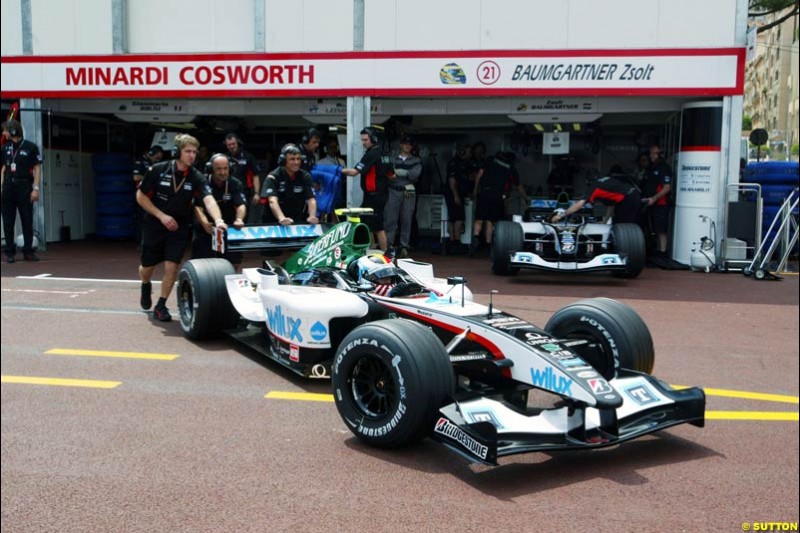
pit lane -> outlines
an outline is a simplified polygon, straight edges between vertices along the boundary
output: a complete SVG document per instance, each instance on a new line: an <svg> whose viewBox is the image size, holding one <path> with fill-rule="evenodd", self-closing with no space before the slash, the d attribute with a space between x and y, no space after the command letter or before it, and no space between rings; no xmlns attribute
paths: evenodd
<svg viewBox="0 0 800 533"><path fill-rule="evenodd" d="M113 389L2 383L2 521L14 531L175 531L394 530L577 529L611 531L739 529L741 522L762 519L796 521L798 513L798 279L790 276L782 282L757 282L736 274L698 274L647 269L638 280L622 281L604 276L558 277L527 272L510 279L490 276L487 260L431 257L438 274L465 274L479 301L487 302L489 289L499 289L494 305L542 325L559 307L583 297L610 296L634 306L652 330L657 353L655 375L669 382L725 392L708 396L708 411L794 414L793 420L708 420L705 429L681 426L607 450L523 455L506 458L495 468L471 465L429 440L407 450L378 450L365 447L346 430L331 402L314 401L330 394L327 382L301 380L256 354L225 341L196 344L185 340L177 323L157 324L137 309L138 284L121 281L103 282L51 278L134 279L136 251L78 244L52 248L38 264L20 263L2 266L2 375L119 382ZM178 355L171 359L48 354L53 349ZM274 397L274 393L323 395L292 400ZM52 279L18 278L46 274Z"/></svg>

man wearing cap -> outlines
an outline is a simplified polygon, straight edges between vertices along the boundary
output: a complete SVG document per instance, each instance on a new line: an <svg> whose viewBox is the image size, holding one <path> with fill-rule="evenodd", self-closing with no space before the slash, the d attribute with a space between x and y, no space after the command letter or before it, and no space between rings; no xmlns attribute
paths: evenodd
<svg viewBox="0 0 800 533"><path fill-rule="evenodd" d="M407 257L408 253L411 229L416 202L415 185L418 180L422 170L422 164L420 158L412 154L413 144L411 137L406 135L400 139L400 152L394 159L394 174L389 174L389 190L388 200L384 211L388 245L393 247L399 225L400 235L400 244L399 257Z"/></svg>
<svg viewBox="0 0 800 533"><path fill-rule="evenodd" d="M5 253L7 262L12 264L15 260L16 248L14 234L17 210L19 211L24 241L23 256L26 261L39 261L33 250L33 206L39 199L42 156L38 146L29 140L23 140L23 131L20 122L12 119L7 122L6 127L10 140L2 148L2 169L0 169L0 188L2 192L2 215L6 245Z"/></svg>

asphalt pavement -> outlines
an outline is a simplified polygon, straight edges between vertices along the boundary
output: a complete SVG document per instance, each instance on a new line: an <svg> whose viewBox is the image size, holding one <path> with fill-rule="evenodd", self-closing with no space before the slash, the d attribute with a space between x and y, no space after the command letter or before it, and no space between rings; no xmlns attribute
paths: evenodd
<svg viewBox="0 0 800 533"><path fill-rule="evenodd" d="M756 281L735 273L700 273L646 269L637 280L621 280L602 275L557 276L526 272L510 279L490 275L488 260L416 254L434 263L438 275L465 275L477 301L487 302L489 290L496 289L495 306L542 325L560 307L581 298L603 296L619 299L638 311L650 327L656 347L655 376L672 384L702 386L708 395L706 427L680 426L612 448L587 452L536 453L502 458L498 467L474 466L431 440L403 450L378 450L364 446L346 429L330 399L330 382L303 380L251 351L224 339L198 343L185 340L177 323L159 324L138 309L137 256L131 245L122 243L52 245L38 263L2 264L2 463L2 528L11 532L296 531L738 531L768 522L798 523L798 466L799 296L797 275L780 281ZM257 255L245 260L255 267Z"/></svg>

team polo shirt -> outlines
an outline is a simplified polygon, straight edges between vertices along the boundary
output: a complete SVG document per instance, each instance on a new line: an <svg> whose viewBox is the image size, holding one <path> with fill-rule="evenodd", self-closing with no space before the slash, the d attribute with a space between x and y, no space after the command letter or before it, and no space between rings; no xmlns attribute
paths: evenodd
<svg viewBox="0 0 800 533"><path fill-rule="evenodd" d="M267 175L264 191L264 197L277 197L279 204L284 215L295 220L303 219L303 213L306 201L314 197L312 178L309 173L301 169L291 177L284 166L275 169ZM265 220L274 220L271 210L267 207L264 212Z"/></svg>
<svg viewBox="0 0 800 533"><path fill-rule="evenodd" d="M229 177L223 184L217 185L213 178L208 178L208 184L217 203L221 212L222 217L226 224L232 225L236 218L236 209L240 206L246 204L246 200L242 183L237 178ZM198 207L204 208L203 198L196 197L195 204Z"/></svg>
<svg viewBox="0 0 800 533"><path fill-rule="evenodd" d="M148 169L140 186L140 191L147 196L156 207L166 214L174 218L179 225L189 225L192 220L194 201L212 195L212 191L203 175L191 166L184 173L177 169L175 160L155 164ZM155 220L153 216L148 216L146 220Z"/></svg>
<svg viewBox="0 0 800 533"><path fill-rule="evenodd" d="M625 179L621 179L613 176L603 177L597 180L584 198L587 202L592 203L599 202L605 205L618 205L628 196L638 191L636 187Z"/></svg>
<svg viewBox="0 0 800 533"><path fill-rule="evenodd" d="M388 190L388 174L391 163L391 158L382 156L380 148L376 145L367 150L355 168L360 174L360 182L362 190L366 193L373 194L386 194Z"/></svg>
<svg viewBox="0 0 800 533"><path fill-rule="evenodd" d="M24 139L17 143L10 141L5 144L2 149L2 163L5 168L5 178L34 180L32 171L34 167L42 163L43 159L38 147L35 143Z"/></svg>
<svg viewBox="0 0 800 533"><path fill-rule="evenodd" d="M651 165L647 172L645 180L643 184L644 191L643 192L644 196L648 198L654 196L662 190L665 185L671 184L672 180L672 169L664 161L660 159L656 163ZM656 205L662 206L666 206L668 201L666 194L656 202Z"/></svg>
<svg viewBox="0 0 800 533"><path fill-rule="evenodd" d="M254 189L254 177L261 174L261 169L256 159L250 152L240 149L239 153L235 155L229 153L231 159L235 162L235 166L232 170L232 176L238 179L248 191Z"/></svg>

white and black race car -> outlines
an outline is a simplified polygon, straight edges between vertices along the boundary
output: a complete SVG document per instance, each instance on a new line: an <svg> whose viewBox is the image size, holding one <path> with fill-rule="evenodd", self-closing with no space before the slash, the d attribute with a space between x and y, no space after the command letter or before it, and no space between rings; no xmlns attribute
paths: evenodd
<svg viewBox="0 0 800 533"><path fill-rule="evenodd" d="M646 325L632 309L611 299L588 299L561 308L542 329L492 306L474 303L462 277L434 278L432 265L405 260L367 270L327 266L313 267L291 274L278 267L245 269L240 275L223 259L199 259L186 262L179 275L178 292L181 327L187 336L197 340L223 331L305 377L332 378L334 402L345 424L359 439L378 447L400 447L430 436L473 461L495 465L499 457L524 452L566 449L587 449L609 446L682 423L704 425L705 395L699 388L676 390L650 375L654 362L653 341Z"/></svg>
<svg viewBox="0 0 800 533"><path fill-rule="evenodd" d="M492 247L492 272L498 275L514 275L521 269L532 269L544 271L581 273L588 272L609 272L616 277L633 278L639 275L646 263L646 247L644 234L638 225L629 223L619 224L608 224L590 215L588 210L581 214L577 214L559 223L551 223L552 209L557 202L551 201L545 205L528 209L524 216L518 216L512 221L501 221L496 224Z"/></svg>

